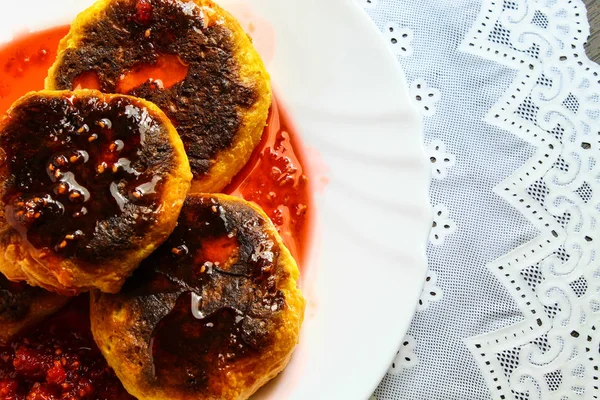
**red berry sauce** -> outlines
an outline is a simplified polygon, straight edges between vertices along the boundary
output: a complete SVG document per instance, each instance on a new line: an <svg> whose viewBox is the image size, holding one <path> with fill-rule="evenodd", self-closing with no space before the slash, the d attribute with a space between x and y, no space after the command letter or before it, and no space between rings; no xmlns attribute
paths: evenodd
<svg viewBox="0 0 600 400"><path fill-rule="evenodd" d="M110 400L121 400L134 399L124 389L95 344L90 331L89 300L87 295L73 300L71 304L35 328L24 334L7 346L0 347L0 399L7 400L103 399Z"/></svg>

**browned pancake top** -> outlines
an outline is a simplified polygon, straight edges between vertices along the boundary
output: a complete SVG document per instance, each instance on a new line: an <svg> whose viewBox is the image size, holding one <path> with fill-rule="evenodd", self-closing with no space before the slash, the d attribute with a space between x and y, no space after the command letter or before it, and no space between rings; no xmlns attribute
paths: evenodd
<svg viewBox="0 0 600 400"><path fill-rule="evenodd" d="M0 323L15 323L25 320L30 313L31 305L46 293L43 289L32 287L24 283L18 283L7 280L4 275L0 274Z"/></svg>
<svg viewBox="0 0 600 400"><path fill-rule="evenodd" d="M283 267L277 264L280 250L276 240L264 229L269 222L247 205L236 202L225 202L209 197L189 197L185 204L176 230L167 242L145 262L128 282L119 296L125 300L138 320L132 329L140 340L150 343L154 365L144 370L147 380L188 392L208 391L213 379L223 379L223 372L231 364L259 354L274 342L273 334L280 323L279 317L286 306L284 294L277 289L279 281L289 278Z"/></svg>
<svg viewBox="0 0 600 400"><path fill-rule="evenodd" d="M112 93L119 91L121 76L159 63L162 57L176 55L187 69L187 74L183 80L170 87L162 87L160 82L146 82L126 93L152 101L156 104L171 118L183 140L194 176L198 177L207 173L214 162L215 156L219 151L230 147L242 122L240 111L251 107L257 99L256 91L240 82L230 30L222 24L206 25L201 9L193 1L171 0L116 0L109 4L103 17L89 22L84 27L84 38L77 48L68 48L62 57L56 76L57 88L72 89L77 78L89 72L95 73L102 91Z"/></svg>
<svg viewBox="0 0 600 400"><path fill-rule="evenodd" d="M39 257L77 258L98 265L105 259L117 257L147 233L147 227L154 223L160 208L161 192L166 175L174 164L174 151L170 142L168 128L135 99L122 97L111 97L109 101L101 97L64 92L50 97L36 94L19 103L3 121L0 130L0 151L3 156L0 173L3 184L0 193L6 219L11 226L20 232L25 242L36 250Z"/></svg>

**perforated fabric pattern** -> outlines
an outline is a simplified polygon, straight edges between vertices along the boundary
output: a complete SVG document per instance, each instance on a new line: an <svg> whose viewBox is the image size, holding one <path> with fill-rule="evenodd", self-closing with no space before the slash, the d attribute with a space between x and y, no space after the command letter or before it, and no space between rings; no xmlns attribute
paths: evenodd
<svg viewBox="0 0 600 400"><path fill-rule="evenodd" d="M600 318L600 263L595 253L600 236L598 223L600 171L596 161L600 155L600 69L586 58L582 46L590 30L581 0L373 0L369 2L358 0L385 36L408 79L411 95L424 116L424 142L432 163L431 199L435 216L428 252L430 275L409 332L411 363L397 363L384 378L373 396L378 400L557 399L598 399L599 336L595 324ZM395 359L401 360L407 346L403 346Z"/></svg>

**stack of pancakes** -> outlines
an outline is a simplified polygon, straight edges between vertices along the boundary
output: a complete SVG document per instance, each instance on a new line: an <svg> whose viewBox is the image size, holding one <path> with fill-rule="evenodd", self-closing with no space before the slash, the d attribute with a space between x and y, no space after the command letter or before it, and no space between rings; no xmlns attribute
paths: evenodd
<svg viewBox="0 0 600 400"><path fill-rule="evenodd" d="M21 329L62 307L71 296L90 291L92 330L97 344L127 390L139 399L246 399L285 367L298 340L305 302L297 287L298 267L268 217L256 205L219 193L247 163L264 130L271 102L269 77L248 36L233 17L209 0L100 0L76 18L68 35L61 41L58 56L46 80L46 90L28 94L15 103L0 122L0 178L0 271L8 279L0 280L0 323L8 328L0 337L4 342Z"/></svg>

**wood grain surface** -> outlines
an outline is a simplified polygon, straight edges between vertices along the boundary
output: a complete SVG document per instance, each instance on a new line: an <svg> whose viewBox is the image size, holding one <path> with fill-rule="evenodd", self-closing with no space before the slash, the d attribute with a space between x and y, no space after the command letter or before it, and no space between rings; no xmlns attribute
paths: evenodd
<svg viewBox="0 0 600 400"><path fill-rule="evenodd" d="M592 60L600 63L600 0L583 0L586 4L588 11L588 17L590 21L591 35L586 46L587 53Z"/></svg>

